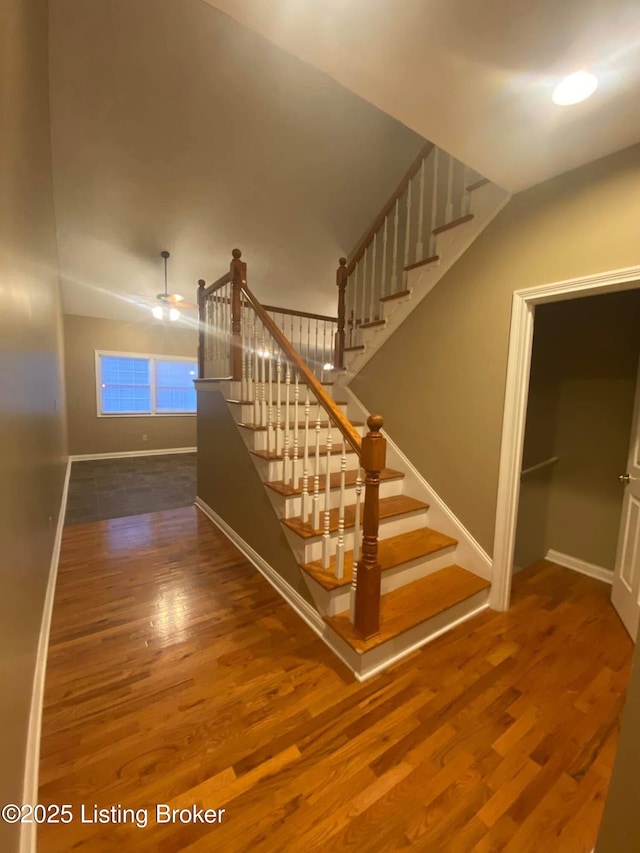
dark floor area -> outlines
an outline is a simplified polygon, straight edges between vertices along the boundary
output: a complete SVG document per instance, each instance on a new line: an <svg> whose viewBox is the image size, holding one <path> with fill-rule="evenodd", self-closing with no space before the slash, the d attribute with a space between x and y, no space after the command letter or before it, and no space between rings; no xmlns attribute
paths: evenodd
<svg viewBox="0 0 640 853"><path fill-rule="evenodd" d="M196 496L196 453L156 456L134 457L98 460L75 461L72 465L65 521L66 525L83 523L177 508L193 504Z"/></svg>

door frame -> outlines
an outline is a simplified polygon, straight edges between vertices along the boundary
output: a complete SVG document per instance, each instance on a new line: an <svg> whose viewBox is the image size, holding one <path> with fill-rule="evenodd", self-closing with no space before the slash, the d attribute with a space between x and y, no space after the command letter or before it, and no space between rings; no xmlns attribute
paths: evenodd
<svg viewBox="0 0 640 853"><path fill-rule="evenodd" d="M640 265L631 267L551 283L515 291L513 295L499 469L493 553L492 584L489 602L492 608L502 611L509 609L520 487L520 473L523 449L533 340L535 306L542 304L582 297L640 288Z"/></svg>

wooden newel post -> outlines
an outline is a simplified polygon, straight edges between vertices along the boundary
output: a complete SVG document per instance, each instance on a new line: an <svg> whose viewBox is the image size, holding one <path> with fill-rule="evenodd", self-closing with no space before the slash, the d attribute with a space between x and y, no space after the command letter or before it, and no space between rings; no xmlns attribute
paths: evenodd
<svg viewBox="0 0 640 853"><path fill-rule="evenodd" d="M367 421L369 432L362 440L361 464L365 471L365 492L363 518L363 535L361 557L358 563L355 599L354 627L364 640L379 634L380 620L380 605L381 571L378 558L379 497L380 471L385 468L386 455L386 440L380 433L384 419L379 415L370 415Z"/></svg>
<svg viewBox="0 0 640 853"><path fill-rule="evenodd" d="M342 369L344 365L345 333L346 311L346 291L348 276L346 267L347 259L343 257L339 259L339 266L336 275L336 283L339 290L338 301L338 320L335 344L335 369Z"/></svg>
<svg viewBox="0 0 640 853"><path fill-rule="evenodd" d="M204 378L205 366L205 348L206 322L206 294L205 290L206 282L203 280L199 280L197 298L199 322L198 327L198 378Z"/></svg>
<svg viewBox="0 0 640 853"><path fill-rule="evenodd" d="M232 295L231 316L232 320L231 357L231 377L233 381L242 381L242 362L243 358L241 321L242 287L246 282L246 263L241 261L241 251L233 248L232 253L233 259L230 266L232 289Z"/></svg>

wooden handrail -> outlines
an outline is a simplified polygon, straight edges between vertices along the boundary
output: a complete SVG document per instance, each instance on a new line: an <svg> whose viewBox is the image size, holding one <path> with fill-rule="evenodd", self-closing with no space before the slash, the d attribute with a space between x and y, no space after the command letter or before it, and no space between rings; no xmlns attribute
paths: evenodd
<svg viewBox="0 0 640 853"><path fill-rule="evenodd" d="M357 263L363 256L367 248L372 242L375 235L381 228L387 215L392 211L397 200L403 195L412 179L418 172L421 166L422 162L428 155L434 147L434 143L426 142L405 174L397 188L374 222L365 236L355 251L347 267L347 275L351 275Z"/></svg>
<svg viewBox="0 0 640 853"><path fill-rule="evenodd" d="M204 288L206 296L211 294L223 286L231 281L231 272L227 272L216 281L210 285Z"/></svg>
<svg viewBox="0 0 640 853"><path fill-rule="evenodd" d="M323 315L293 309L289 309L267 305L263 305L264 310L286 315L297 316L304 318L313 319L320 321L324 321L328 322L337 323L337 317L333 316Z"/></svg>
<svg viewBox="0 0 640 853"><path fill-rule="evenodd" d="M316 378L285 336L248 287L245 280L242 286L242 290L265 327L276 341L289 360L315 395L319 403L325 410L345 439L360 457L362 450L362 438Z"/></svg>

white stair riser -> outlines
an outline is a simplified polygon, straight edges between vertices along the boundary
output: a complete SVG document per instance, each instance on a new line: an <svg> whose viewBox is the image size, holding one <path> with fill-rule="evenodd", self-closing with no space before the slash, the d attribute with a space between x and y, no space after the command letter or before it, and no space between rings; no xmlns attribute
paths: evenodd
<svg viewBox="0 0 640 853"><path fill-rule="evenodd" d="M283 472L283 460L266 460L260 457L253 455L257 467L262 480L266 482L278 481L282 480ZM329 458L329 473L340 471L341 459L341 454L331 454ZM313 492L313 480L315 472L315 456L310 456L308 472L309 478L309 489ZM292 460L293 474L299 478L303 476L304 470L303 461L300 457L294 464ZM347 470L355 470L358 463L358 456L354 453L347 453ZM326 471L327 455L320 455L320 476L324 475Z"/></svg>
<svg viewBox="0 0 640 853"><path fill-rule="evenodd" d="M241 433L247 447L254 450L267 450L268 440L267 430L253 430L241 428ZM343 439L342 435L339 429L333 427L331 430L332 442L335 444L342 443ZM298 436L299 456L301 456L303 451L304 429L298 428ZM322 445L326 444L327 435L329 431L328 427L321 427L320 432L320 442ZM310 447L315 447L316 434L315 427L310 427L310 433L309 435ZM289 433L289 447L292 454L294 443L294 431L290 426ZM280 431L279 442L280 448L284 448L285 434L283 427ZM357 432L362 435L363 431L363 427L356 427ZM276 442L276 431L274 428L273 433L273 441Z"/></svg>
<svg viewBox="0 0 640 853"><path fill-rule="evenodd" d="M417 512L380 520L379 529L379 538L387 538L424 527L426 523L427 510L418 510ZM298 539L298 546L296 550L296 555L300 554L298 562L312 562L322 557L322 534L312 539L304 540L300 537L293 534ZM352 550L354 544L353 527L345 531L345 550ZM331 540L330 555L335 553L338 535L335 531L330 536ZM320 517L320 525L322 528L322 511ZM301 551L299 542L303 545Z"/></svg>
<svg viewBox="0 0 640 853"><path fill-rule="evenodd" d="M379 671L380 668L391 664L450 630L488 606L488 589L475 594L437 615L416 625L411 629L363 654L359 654L335 634L330 635L330 643L360 678L365 679Z"/></svg>
<svg viewBox="0 0 640 853"><path fill-rule="evenodd" d="M452 545L429 556L419 558L382 573L381 584L381 593L385 594L419 579L423 578L452 564L456 545ZM326 590L305 572L302 573L321 615L335 615L349 609L350 599L349 585L333 590Z"/></svg>
<svg viewBox="0 0 640 853"><path fill-rule="evenodd" d="M291 497L286 498L276 494L280 499L280 504L274 504L280 517L291 518L301 515L301 505L302 501L301 496ZM381 481L379 493L380 498L401 495L403 492L403 480L399 478L394 480ZM354 504L356 499L355 485L345 487L345 505ZM330 504L331 508L337 508L340 503L340 489L332 489L330 495ZM324 505L325 492L321 490L323 509ZM364 485L361 498L364 499Z"/></svg>
<svg viewBox="0 0 640 853"><path fill-rule="evenodd" d="M390 319L398 308L411 300L411 292L405 296L401 297L382 303L382 317L386 320ZM382 328L386 330L386 326Z"/></svg>

